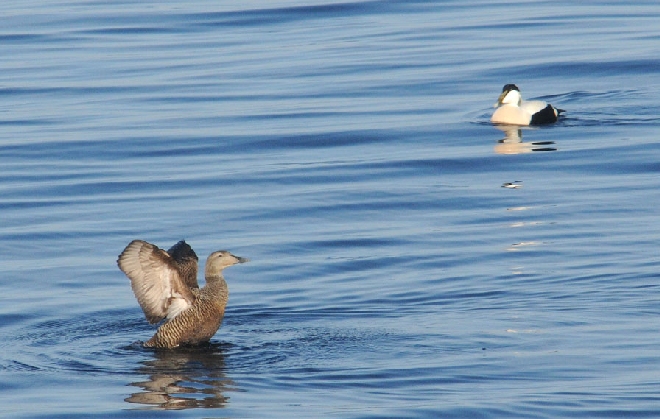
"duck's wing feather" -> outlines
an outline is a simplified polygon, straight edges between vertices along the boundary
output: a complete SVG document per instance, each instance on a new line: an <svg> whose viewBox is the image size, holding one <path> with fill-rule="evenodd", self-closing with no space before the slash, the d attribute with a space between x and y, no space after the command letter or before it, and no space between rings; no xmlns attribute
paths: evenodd
<svg viewBox="0 0 660 419"><path fill-rule="evenodd" d="M168 249L167 253L173 258L178 261L184 259L189 258L193 258L197 260L198 258L196 254L189 244L184 241L186 240L181 240Z"/></svg>
<svg viewBox="0 0 660 419"><path fill-rule="evenodd" d="M174 260L178 267L179 276L185 284L190 288L199 288L197 280L198 262L198 258L191 246L186 243L185 240L181 240L171 247L167 252Z"/></svg>
<svg viewBox="0 0 660 419"><path fill-rule="evenodd" d="M540 125L544 124L553 123L558 120L558 111L551 105L547 105L546 107L535 113L532 117L530 124L535 125Z"/></svg>
<svg viewBox="0 0 660 419"><path fill-rule="evenodd" d="M166 317L170 319L193 303L195 297L189 288L182 281L178 272L176 263L168 253L154 245L141 240L133 240L119 256L118 263L119 268L129 277L133 291L148 321L153 324L158 322Z"/></svg>
<svg viewBox="0 0 660 419"><path fill-rule="evenodd" d="M524 101L520 104L520 108L531 115L533 115L541 111L546 108L548 104L546 102L538 100L531 100L529 101Z"/></svg>

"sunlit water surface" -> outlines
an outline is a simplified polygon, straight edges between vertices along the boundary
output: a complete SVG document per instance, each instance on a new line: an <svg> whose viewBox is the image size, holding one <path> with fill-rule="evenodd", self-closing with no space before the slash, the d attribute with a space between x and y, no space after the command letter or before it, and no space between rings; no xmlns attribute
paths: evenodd
<svg viewBox="0 0 660 419"><path fill-rule="evenodd" d="M3 415L14 418L135 417L146 415L186 417L487 418L660 417L659 257L660 219L660 60L658 56L660 10L655 1L550 2L434 1L247 1L226 5L213 1L77 2L12 2L1 4L0 53L0 273L0 397ZM148 351L139 344L153 334L115 260L125 245L137 237L167 248L184 237L202 257L222 248L252 260L225 271L231 294L223 326L208 346L171 351ZM526 98L542 98L568 111L555 126L501 132L487 121L504 83L516 83Z"/></svg>

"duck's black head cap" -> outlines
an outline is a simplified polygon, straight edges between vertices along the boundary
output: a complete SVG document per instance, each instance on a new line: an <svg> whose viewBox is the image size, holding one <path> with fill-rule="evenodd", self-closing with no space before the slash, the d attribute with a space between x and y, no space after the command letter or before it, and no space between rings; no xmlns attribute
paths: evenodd
<svg viewBox="0 0 660 419"><path fill-rule="evenodd" d="M502 92L504 92L514 90L519 91L519 88L514 84L507 84L503 87Z"/></svg>

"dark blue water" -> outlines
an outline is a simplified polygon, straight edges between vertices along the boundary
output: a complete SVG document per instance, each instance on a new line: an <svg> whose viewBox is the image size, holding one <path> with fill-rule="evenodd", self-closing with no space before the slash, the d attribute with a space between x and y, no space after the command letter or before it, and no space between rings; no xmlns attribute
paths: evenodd
<svg viewBox="0 0 660 419"><path fill-rule="evenodd" d="M0 296L0 399L5 417L214 417L459 418L660 417L659 255L660 221L660 77L658 9L655 1L625 2L358 1L354 2L248 1L229 5L203 0L187 2L11 2L0 6L4 19L0 29ZM207 347L169 351L145 350L138 344L153 334L115 260L126 244L137 237L167 248L184 237L203 259L212 251L225 248L252 261L225 271L231 295L223 326ZM565 118L553 126L502 133L487 121L504 83L516 83L526 98L542 98L567 111Z"/></svg>

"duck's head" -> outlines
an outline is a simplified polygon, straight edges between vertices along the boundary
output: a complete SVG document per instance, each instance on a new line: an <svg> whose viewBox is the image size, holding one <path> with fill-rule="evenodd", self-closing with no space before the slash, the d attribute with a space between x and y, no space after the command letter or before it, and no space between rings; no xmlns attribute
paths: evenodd
<svg viewBox="0 0 660 419"><path fill-rule="evenodd" d="M498 100L493 106L496 107L503 105L509 105L520 106L522 99L519 89L515 84L506 84L503 88Z"/></svg>
<svg viewBox="0 0 660 419"><path fill-rule="evenodd" d="M241 257L236 256L227 251L221 250L223 251L217 251L211 254L207 259L205 270L205 277L216 276L221 275L222 270L228 267L236 264L248 262L249 259Z"/></svg>

